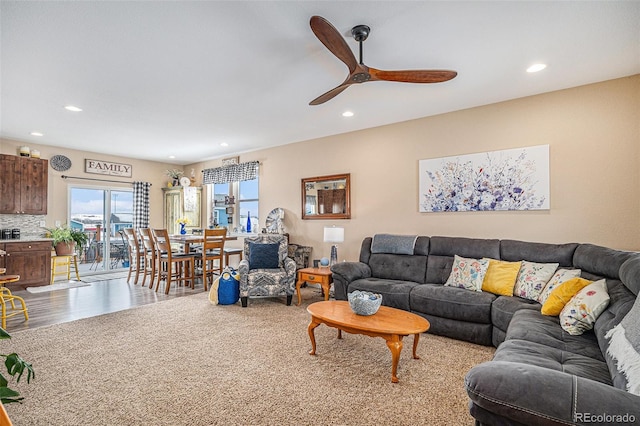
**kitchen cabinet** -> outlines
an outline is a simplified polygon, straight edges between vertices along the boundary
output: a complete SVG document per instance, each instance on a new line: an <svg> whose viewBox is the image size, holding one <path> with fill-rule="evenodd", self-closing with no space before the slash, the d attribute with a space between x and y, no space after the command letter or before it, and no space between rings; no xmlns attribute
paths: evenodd
<svg viewBox="0 0 640 426"><path fill-rule="evenodd" d="M196 229L201 228L201 199L202 187L174 187L172 188L163 188L164 212L164 226L170 234L178 234L181 228L175 221L180 218L188 218L187 229Z"/></svg>
<svg viewBox="0 0 640 426"><path fill-rule="evenodd" d="M0 154L0 192L2 196L0 200L0 213L11 214L27 214L42 215L47 214L48 170L48 160Z"/></svg>
<svg viewBox="0 0 640 426"><path fill-rule="evenodd" d="M21 286L32 286L47 285L50 283L51 263L51 255L52 245L51 241L14 241L10 242L0 243L0 249L4 250L6 254L0 256L0 267L6 268L6 274L13 275L20 275L20 280L13 285Z"/></svg>

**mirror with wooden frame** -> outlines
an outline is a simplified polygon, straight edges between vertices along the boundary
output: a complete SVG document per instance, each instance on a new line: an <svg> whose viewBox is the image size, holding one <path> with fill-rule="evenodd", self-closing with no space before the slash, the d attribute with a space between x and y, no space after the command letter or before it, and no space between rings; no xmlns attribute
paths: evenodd
<svg viewBox="0 0 640 426"><path fill-rule="evenodd" d="M350 206L350 174L339 174L335 175L323 176L302 179L302 219L350 219L351 215Z"/></svg>

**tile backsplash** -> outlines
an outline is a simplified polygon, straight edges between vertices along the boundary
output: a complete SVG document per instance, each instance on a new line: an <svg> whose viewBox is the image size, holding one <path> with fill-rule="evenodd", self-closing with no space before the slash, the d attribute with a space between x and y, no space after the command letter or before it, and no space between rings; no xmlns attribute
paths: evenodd
<svg viewBox="0 0 640 426"><path fill-rule="evenodd" d="M9 214L0 214L0 229L10 228L8 229L18 228L21 232L21 238L27 238L44 237L46 230L40 227L40 222L45 220L46 216L44 215Z"/></svg>

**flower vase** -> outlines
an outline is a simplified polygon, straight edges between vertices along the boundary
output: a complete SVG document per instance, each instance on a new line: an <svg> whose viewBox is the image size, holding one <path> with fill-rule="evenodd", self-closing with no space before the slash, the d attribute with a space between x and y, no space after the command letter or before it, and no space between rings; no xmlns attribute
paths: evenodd
<svg viewBox="0 0 640 426"><path fill-rule="evenodd" d="M184 223L180 223L180 233L181 235L185 235L187 233L186 228L186 224Z"/></svg>

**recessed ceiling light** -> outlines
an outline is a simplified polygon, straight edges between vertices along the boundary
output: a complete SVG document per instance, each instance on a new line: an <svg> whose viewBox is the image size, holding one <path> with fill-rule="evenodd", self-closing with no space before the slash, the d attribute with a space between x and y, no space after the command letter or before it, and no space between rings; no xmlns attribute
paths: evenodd
<svg viewBox="0 0 640 426"><path fill-rule="evenodd" d="M354 113L351 111L346 111L342 113L342 116L345 117L350 117L354 116Z"/></svg>
<svg viewBox="0 0 640 426"><path fill-rule="evenodd" d="M31 132L30 135L34 136L38 136L39 137L44 136L43 133L34 131L35 132Z"/></svg>
<svg viewBox="0 0 640 426"><path fill-rule="evenodd" d="M171 159L175 159L175 155L171 155L167 158Z"/></svg>
<svg viewBox="0 0 640 426"><path fill-rule="evenodd" d="M80 108L72 105L68 105L64 107L66 110L74 112L80 112L83 110Z"/></svg>
<svg viewBox="0 0 640 426"><path fill-rule="evenodd" d="M224 142L220 144L220 146L225 147L229 146L228 143Z"/></svg>
<svg viewBox="0 0 640 426"><path fill-rule="evenodd" d="M546 68L546 64L538 63L530 66L526 71L529 73L533 73L538 72Z"/></svg>

